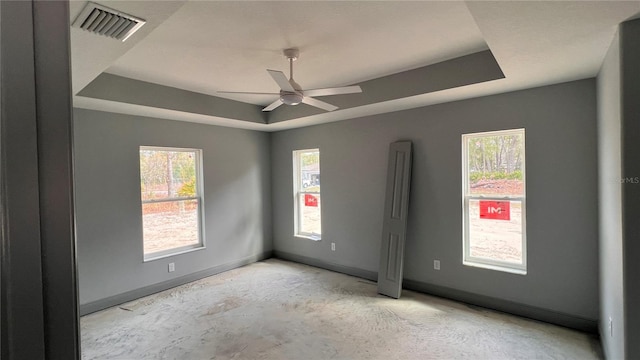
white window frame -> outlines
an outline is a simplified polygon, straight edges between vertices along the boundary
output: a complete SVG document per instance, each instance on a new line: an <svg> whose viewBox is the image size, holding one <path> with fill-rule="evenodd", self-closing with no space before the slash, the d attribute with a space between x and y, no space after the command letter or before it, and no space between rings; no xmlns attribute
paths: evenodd
<svg viewBox="0 0 640 360"><path fill-rule="evenodd" d="M144 151L184 152L193 152L195 156L194 162L196 167L195 172L196 184L195 188L196 192L196 196L188 197L174 197L161 199L147 200L141 200L141 216L143 216L142 209L144 204L167 202L173 202L189 200L196 200L198 205L198 243L190 245L177 247L157 252L149 253L144 253L144 228L142 229L143 233L142 241L143 243L143 258L144 262L152 261L193 251L205 249L206 246L203 234L204 232L204 219L203 182L203 177L202 150L194 148L160 147L161 146L140 146L139 152Z"/></svg>
<svg viewBox="0 0 640 360"><path fill-rule="evenodd" d="M320 148L312 148L310 149L293 150L293 191L294 213L294 236L297 237L305 238L316 241L321 240L322 236L321 234L304 232L301 231L302 210L300 206L301 198L308 194L321 196L320 191L314 192L306 191L303 185L301 177L301 154L311 152L318 152L320 157ZM321 200L318 206L320 213L320 227L322 228L322 202Z"/></svg>
<svg viewBox="0 0 640 360"><path fill-rule="evenodd" d="M526 227L526 161L525 128L465 134L462 135L462 201L463 223L463 265L472 266L524 275L527 273L527 250ZM522 150L521 155L522 159L523 195L519 196L508 195L502 196L494 196L472 195L470 194L468 154L468 139L489 136L508 136L511 135L522 135ZM521 230L522 241L522 264L495 260L471 256L470 251L470 233L469 204L470 200L521 201L522 231Z"/></svg>

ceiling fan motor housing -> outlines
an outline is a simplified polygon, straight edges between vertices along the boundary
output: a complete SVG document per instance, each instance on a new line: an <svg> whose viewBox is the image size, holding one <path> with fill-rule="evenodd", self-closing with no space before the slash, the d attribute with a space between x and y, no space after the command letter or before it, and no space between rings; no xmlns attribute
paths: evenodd
<svg viewBox="0 0 640 360"><path fill-rule="evenodd" d="M289 105L297 105L301 103L303 99L303 95L299 93L295 92L287 92L281 91L280 94L280 99L284 104Z"/></svg>

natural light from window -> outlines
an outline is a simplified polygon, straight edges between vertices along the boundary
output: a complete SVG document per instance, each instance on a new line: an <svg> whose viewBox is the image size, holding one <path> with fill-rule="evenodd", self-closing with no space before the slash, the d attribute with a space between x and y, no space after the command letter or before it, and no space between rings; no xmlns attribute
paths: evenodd
<svg viewBox="0 0 640 360"><path fill-rule="evenodd" d="M463 243L464 247L463 264L522 274L526 274L526 242L525 169L525 129L517 129L462 135L463 170Z"/></svg>
<svg viewBox="0 0 640 360"><path fill-rule="evenodd" d="M306 150L298 150L293 152L294 198L294 210L295 224L294 235L309 238L313 240L321 240L321 207L320 184L320 154L319 149L308 149Z"/></svg>
<svg viewBox="0 0 640 360"><path fill-rule="evenodd" d="M202 206L200 173L201 175L201 150L191 149L153 147L141 146L140 151L140 182L142 206L144 260L149 260L167 256L203 247L201 218Z"/></svg>

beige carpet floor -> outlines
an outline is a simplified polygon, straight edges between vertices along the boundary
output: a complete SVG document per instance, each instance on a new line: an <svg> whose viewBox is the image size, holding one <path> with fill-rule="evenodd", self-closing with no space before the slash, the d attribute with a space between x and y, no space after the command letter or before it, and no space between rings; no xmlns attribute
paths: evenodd
<svg viewBox="0 0 640 360"><path fill-rule="evenodd" d="M406 290L398 301L377 294L374 282L299 264L272 259L233 270L86 316L81 318L81 334L83 359L315 359L596 359L600 357L598 340L593 336L565 328L512 316Z"/></svg>

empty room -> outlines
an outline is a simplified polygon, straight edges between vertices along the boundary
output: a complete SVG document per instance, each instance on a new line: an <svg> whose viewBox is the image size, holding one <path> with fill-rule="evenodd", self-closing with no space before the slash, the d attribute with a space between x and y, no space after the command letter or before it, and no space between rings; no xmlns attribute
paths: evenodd
<svg viewBox="0 0 640 360"><path fill-rule="evenodd" d="M519 358L640 359L640 238L640 45L640 1L99 1L0 1L1 137L2 262L0 268L0 353L4 359L510 359Z"/></svg>

